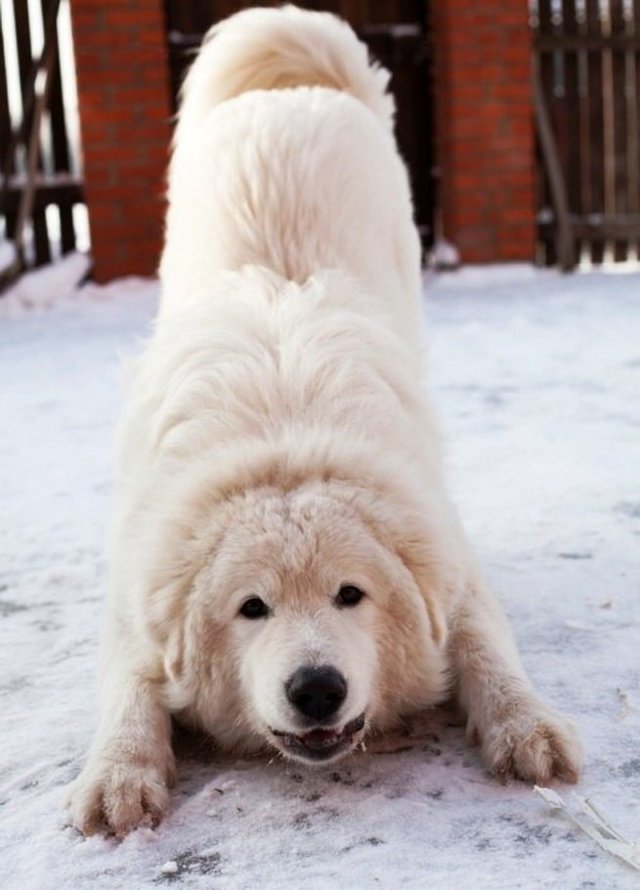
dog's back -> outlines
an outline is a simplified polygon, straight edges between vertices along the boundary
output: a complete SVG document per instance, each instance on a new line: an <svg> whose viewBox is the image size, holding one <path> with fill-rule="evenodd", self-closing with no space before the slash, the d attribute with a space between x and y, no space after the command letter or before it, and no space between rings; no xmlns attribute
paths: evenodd
<svg viewBox="0 0 640 890"><path fill-rule="evenodd" d="M283 9L253 9L241 12L210 32L186 80L169 177L169 207L166 245L161 267L164 315L211 289L216 273L249 265L262 266L300 283L324 268L340 269L358 280L378 307L394 318L399 332L411 339L416 329L420 290L419 243L413 221L408 179L392 136L393 101L386 91L389 73L369 63L366 49L347 25L331 15L287 7Z"/></svg>

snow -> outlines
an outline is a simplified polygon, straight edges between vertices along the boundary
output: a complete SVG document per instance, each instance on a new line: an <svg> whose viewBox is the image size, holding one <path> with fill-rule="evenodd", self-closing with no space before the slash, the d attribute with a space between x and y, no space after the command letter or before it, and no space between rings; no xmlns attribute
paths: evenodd
<svg viewBox="0 0 640 890"><path fill-rule="evenodd" d="M427 260L427 265L436 270L453 270L459 267L461 260L458 249L451 243L440 237L435 243L429 252Z"/></svg>
<svg viewBox="0 0 640 890"><path fill-rule="evenodd" d="M0 274L10 268L16 259L16 252L13 243L7 240L0 240Z"/></svg>
<svg viewBox="0 0 640 890"><path fill-rule="evenodd" d="M89 256L82 253L71 253L58 263L40 268L20 278L0 299L0 318L15 318L34 309L44 310L54 307L59 308L61 304L74 302L82 298L83 292L78 289L78 285L88 273L90 266Z"/></svg>
<svg viewBox="0 0 640 890"><path fill-rule="evenodd" d="M0 761L0 854L3 887L36 890L43 888L272 888L585 888L636 888L638 873L605 852L521 783L503 787L488 777L450 712L438 711L338 765L315 771L277 760L234 763L218 759L202 738L178 739L180 778L168 820L158 830L141 829L121 843L98 837L85 840L68 826L60 801L83 761L96 719L95 666L105 580L103 541L109 509L113 428L120 409L121 361L148 331L158 290L153 282L134 280L70 290L72 268L47 270L18 284L0 321L0 552L0 679L2 710ZM637 840L640 833L640 606L638 549L640 532L640 275L560 274L505 267L428 277L426 310L430 329L432 374L449 444L448 475L471 537L512 619L526 665L543 695L575 716L585 742L586 768L577 792L592 801L623 836ZM572 790L559 788L570 805Z"/></svg>
<svg viewBox="0 0 640 890"><path fill-rule="evenodd" d="M174 860L170 860L163 865L160 870L161 874L167 874L165 875L176 874L179 872L179 868L178 863Z"/></svg>

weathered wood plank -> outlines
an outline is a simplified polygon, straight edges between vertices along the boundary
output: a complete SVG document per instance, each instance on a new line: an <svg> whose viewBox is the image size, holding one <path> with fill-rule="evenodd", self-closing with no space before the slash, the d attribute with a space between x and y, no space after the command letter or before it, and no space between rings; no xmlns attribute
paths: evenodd
<svg viewBox="0 0 640 890"><path fill-rule="evenodd" d="M552 102L555 90L555 76L556 52L538 56L538 75L540 87L540 99L544 104L549 121L549 136L555 133ZM538 28L538 34L546 36L555 35L555 29L551 0L538 0L537 8ZM558 261L559 254L556 243L557 230L544 229L548 237L543 238L545 247L545 262L549 265L555 265ZM547 167L546 174L542 177L541 196L541 202L539 206L548 210L553 207L557 214L555 206L557 201L556 195L552 193L549 171ZM541 143L541 158L547 158L549 149L544 146L544 132L538 135ZM557 146L555 152L557 157L558 151ZM554 174L552 170L551 179Z"/></svg>
<svg viewBox="0 0 640 890"><path fill-rule="evenodd" d="M612 48L610 57L611 61L612 96L613 103L612 114L612 151L613 155L612 198L613 211L615 215L625 215L628 211L628 160L627 156L628 108L626 96L626 53ZM609 0L610 18L610 31L612 35L625 35L627 29L624 0ZM623 261L627 259L628 245L626 241L616 240L613 245L614 260Z"/></svg>
<svg viewBox="0 0 640 890"><path fill-rule="evenodd" d="M3 170L3 164L10 140L11 132L11 121L8 100L8 92L6 72L6 63L4 53L4 42L0 38L0 170ZM0 23L1 27L5 27L4 23ZM13 169L11 164L9 169Z"/></svg>
<svg viewBox="0 0 640 890"><path fill-rule="evenodd" d="M590 166L589 173L591 184L591 203L583 209L587 215L603 214L605 209L604 176L604 109L602 56L600 51L589 51L588 58L589 122L590 148ZM589 36L602 36L599 0L586 0L586 31ZM590 259L595 263L602 262L605 244L603 240L591 239Z"/></svg>

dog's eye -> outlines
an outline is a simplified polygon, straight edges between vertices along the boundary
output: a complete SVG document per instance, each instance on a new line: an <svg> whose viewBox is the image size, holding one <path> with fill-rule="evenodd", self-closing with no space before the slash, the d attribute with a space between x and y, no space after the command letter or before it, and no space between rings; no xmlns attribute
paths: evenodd
<svg viewBox="0 0 640 890"><path fill-rule="evenodd" d="M354 585L345 585L341 587L339 592L336 597L336 603L338 606L349 607L355 606L362 600L365 595L364 592Z"/></svg>
<svg viewBox="0 0 640 890"><path fill-rule="evenodd" d="M251 597L243 603L240 609L240 614L249 619L257 619L267 616L269 612L268 606L258 597Z"/></svg>

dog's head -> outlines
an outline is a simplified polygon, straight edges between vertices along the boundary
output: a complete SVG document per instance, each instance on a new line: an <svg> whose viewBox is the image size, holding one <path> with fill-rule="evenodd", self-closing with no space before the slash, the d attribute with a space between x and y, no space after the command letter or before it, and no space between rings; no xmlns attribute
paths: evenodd
<svg viewBox="0 0 640 890"><path fill-rule="evenodd" d="M224 525L212 555L197 575L185 611L167 648L166 667L175 684L187 692L188 705L213 733L229 745L242 744L247 733L268 743L286 756L312 763L332 761L357 747L369 725L383 726L408 709L430 704L441 695L444 684L443 623L437 601L422 589L426 567L421 561L419 569L378 522L358 508L355 497L337 496L319 484L284 494L266 490L245 495L226 505Z"/></svg>

